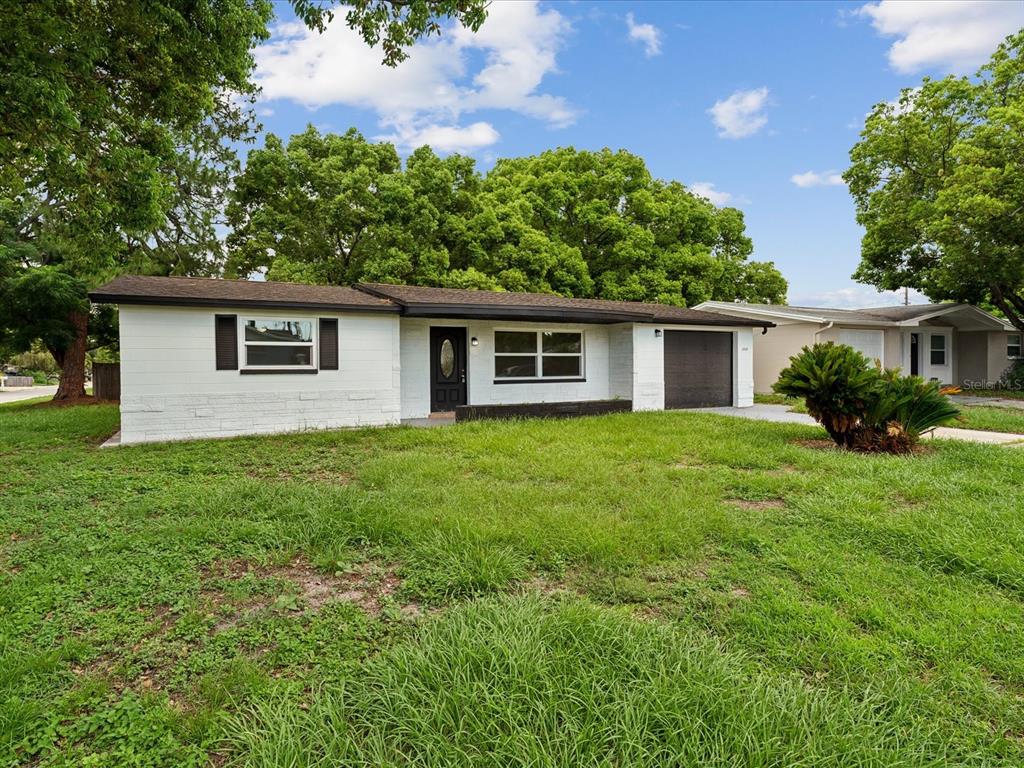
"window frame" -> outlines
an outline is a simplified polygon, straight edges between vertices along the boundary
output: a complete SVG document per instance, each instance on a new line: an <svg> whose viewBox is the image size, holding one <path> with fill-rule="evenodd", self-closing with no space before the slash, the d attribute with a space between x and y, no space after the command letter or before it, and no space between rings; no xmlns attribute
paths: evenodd
<svg viewBox="0 0 1024 768"><path fill-rule="evenodd" d="M929 366L936 367L945 367L948 363L948 344L946 334L940 333L931 333L929 336L929 354L928 358ZM934 361L934 355L937 351L942 353L942 362L938 363ZM942 342L940 350L935 348L934 341L941 338Z"/></svg>
<svg viewBox="0 0 1024 768"><path fill-rule="evenodd" d="M240 370L255 372L316 372L318 362L319 323L318 318L310 318L299 316L278 317L263 315L239 315ZM246 339L246 331L247 323L261 321L309 323L311 328L310 342L280 341L250 341ZM256 365L248 363L248 350L249 346L265 346L269 347L282 346L296 347L298 346L307 347L309 351L309 364L297 365L282 363L267 365Z"/></svg>
<svg viewBox="0 0 1024 768"><path fill-rule="evenodd" d="M576 327L560 329L552 328L530 329L501 327L493 329L492 335L493 353L493 383L498 384L523 383L549 383L582 382L586 381L586 334L584 330ZM498 376L497 371L497 357L509 357L532 358L535 362L535 374L531 376ZM529 333L535 335L534 352L498 352L497 336L502 333ZM543 338L545 333L556 334L571 334L579 336L580 352L543 352ZM544 376L544 357L553 358L578 358L580 374L576 375L562 375Z"/></svg>
<svg viewBox="0 0 1024 768"><path fill-rule="evenodd" d="M1024 342L1024 334L1018 334L1007 334L1006 347L1007 358L1011 360L1017 360L1022 358L1022 342ZM1012 347L1016 347L1016 354L1011 354L1010 349ZM1017 342L1010 341L1015 338Z"/></svg>

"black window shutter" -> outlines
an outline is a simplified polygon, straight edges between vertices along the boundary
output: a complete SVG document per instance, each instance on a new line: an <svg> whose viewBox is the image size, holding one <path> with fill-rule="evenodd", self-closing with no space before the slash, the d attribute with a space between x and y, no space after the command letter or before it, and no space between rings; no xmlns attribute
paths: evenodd
<svg viewBox="0 0 1024 768"><path fill-rule="evenodd" d="M339 366L338 335L338 320L334 318L319 318L319 369L324 370L338 370Z"/></svg>
<svg viewBox="0 0 1024 768"><path fill-rule="evenodd" d="M215 336L216 370L238 370L237 315L215 315Z"/></svg>

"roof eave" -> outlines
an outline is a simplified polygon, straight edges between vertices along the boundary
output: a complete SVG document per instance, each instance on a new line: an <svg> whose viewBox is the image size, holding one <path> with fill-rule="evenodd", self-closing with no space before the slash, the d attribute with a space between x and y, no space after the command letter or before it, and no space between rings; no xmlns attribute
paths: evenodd
<svg viewBox="0 0 1024 768"><path fill-rule="evenodd" d="M445 318L470 319L563 322L580 322L609 324L627 322L654 322L654 315L649 313L610 311L563 307L518 306L484 306L473 304L429 304L405 303L402 309L403 316L413 318Z"/></svg>
<svg viewBox="0 0 1024 768"><path fill-rule="evenodd" d="M103 304L165 306L218 307L239 309L252 308L281 309L296 309L316 311L373 312L400 313L403 309L396 304L383 304L379 305L340 303L306 302L279 300L239 299L225 299L202 297L162 297L109 293L94 291L87 295L92 303Z"/></svg>

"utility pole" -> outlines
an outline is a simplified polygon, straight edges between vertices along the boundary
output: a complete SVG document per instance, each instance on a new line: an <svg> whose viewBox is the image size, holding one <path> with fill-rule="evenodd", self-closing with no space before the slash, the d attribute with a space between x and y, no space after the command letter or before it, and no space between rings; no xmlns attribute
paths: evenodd
<svg viewBox="0 0 1024 768"><path fill-rule="evenodd" d="M905 286L904 291L904 306L909 306L910 302L909 301L909 288Z"/></svg>

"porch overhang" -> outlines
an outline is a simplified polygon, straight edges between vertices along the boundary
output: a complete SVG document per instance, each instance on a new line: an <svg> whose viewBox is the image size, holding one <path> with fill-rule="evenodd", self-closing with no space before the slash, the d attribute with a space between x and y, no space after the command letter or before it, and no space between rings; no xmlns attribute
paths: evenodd
<svg viewBox="0 0 1024 768"><path fill-rule="evenodd" d="M945 307L934 312L898 323L898 327L905 328L929 327L930 321L937 320L944 321L960 331L1013 331L1013 326L981 309L972 305L962 304L957 304Z"/></svg>

